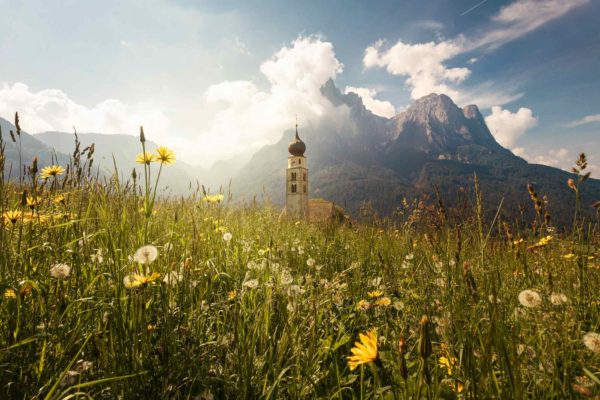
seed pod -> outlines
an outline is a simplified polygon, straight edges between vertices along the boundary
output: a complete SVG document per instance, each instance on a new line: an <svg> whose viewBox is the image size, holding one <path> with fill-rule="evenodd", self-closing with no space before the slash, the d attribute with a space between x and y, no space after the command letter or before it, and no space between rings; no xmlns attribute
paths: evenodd
<svg viewBox="0 0 600 400"><path fill-rule="evenodd" d="M425 360L431 355L432 351L432 347L430 335L429 330L429 319L427 315L423 315L420 322L420 331L419 346L419 350L421 357Z"/></svg>
<svg viewBox="0 0 600 400"><path fill-rule="evenodd" d="M141 143L145 143L146 139L145 138L143 127L144 126L140 126L140 141Z"/></svg>

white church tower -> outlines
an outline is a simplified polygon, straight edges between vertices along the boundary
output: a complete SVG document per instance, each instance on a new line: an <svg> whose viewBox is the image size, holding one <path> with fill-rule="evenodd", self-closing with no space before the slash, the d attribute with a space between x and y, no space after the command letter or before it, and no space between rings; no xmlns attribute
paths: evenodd
<svg viewBox="0 0 600 400"><path fill-rule="evenodd" d="M295 137L290 143L288 147L289 154L288 159L288 165L286 173L286 214L291 218L297 220L308 220L309 207L308 186L308 171L304 154L306 147L305 143L298 137L298 126L296 123L296 130Z"/></svg>

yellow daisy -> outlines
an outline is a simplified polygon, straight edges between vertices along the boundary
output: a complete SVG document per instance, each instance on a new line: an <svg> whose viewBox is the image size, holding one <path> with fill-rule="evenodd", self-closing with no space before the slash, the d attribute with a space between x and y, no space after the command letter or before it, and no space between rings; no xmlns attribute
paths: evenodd
<svg viewBox="0 0 600 400"><path fill-rule="evenodd" d="M18 210L10 210L3 213L3 219L10 222L10 223L15 224L20 220L22 216L22 212Z"/></svg>
<svg viewBox="0 0 600 400"><path fill-rule="evenodd" d="M169 165L174 163L175 161L175 155L173 151L165 147L161 146L156 149L156 151L157 155L155 156L157 161L158 161L162 164L164 164Z"/></svg>
<svg viewBox="0 0 600 400"><path fill-rule="evenodd" d="M58 165L50 165L52 166L47 166L43 168L42 169L40 175L42 178L47 179L51 177L55 177L64 173L64 169L62 166Z"/></svg>
<svg viewBox="0 0 600 400"><path fill-rule="evenodd" d="M147 152L143 153L141 153L137 156L136 161L137 163L142 164L149 164L157 160L156 156L154 154Z"/></svg>
<svg viewBox="0 0 600 400"><path fill-rule="evenodd" d="M130 289L136 288L142 286L144 286L156 280L160 277L160 273L156 272L148 276L134 274L126 276L123 281L125 288Z"/></svg>
<svg viewBox="0 0 600 400"><path fill-rule="evenodd" d="M370 298L374 298L379 297L383 295L383 291L379 290L375 290L367 293Z"/></svg>
<svg viewBox="0 0 600 400"><path fill-rule="evenodd" d="M390 305L391 303L391 301L389 297L383 297L381 298L376 300L373 304L377 306L382 306L386 307Z"/></svg>
<svg viewBox="0 0 600 400"><path fill-rule="evenodd" d="M357 368L357 366L377 361L378 357L377 336L374 329L364 334L359 334L360 342L355 342L355 347L351 348L352 355L347 357L349 367L351 371Z"/></svg>

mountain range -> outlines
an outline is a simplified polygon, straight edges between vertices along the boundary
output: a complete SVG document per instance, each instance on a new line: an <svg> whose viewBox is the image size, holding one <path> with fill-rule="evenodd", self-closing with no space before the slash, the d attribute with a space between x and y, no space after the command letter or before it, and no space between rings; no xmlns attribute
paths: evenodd
<svg viewBox="0 0 600 400"><path fill-rule="evenodd" d="M345 110L344 118L326 115L300 128L300 136L306 144L311 197L326 198L341 206L350 214L356 216L365 204L381 215L390 215L406 199L440 196L449 205L457 205L457 193L473 189L473 178L476 174L487 208L493 213L502 200L506 216L515 216L526 206L531 209L527 185L532 184L540 195L545 195L556 223L569 223L574 205L574 194L565 182L575 175L546 165L530 164L496 142L476 104L460 108L445 94L431 94L414 101L408 108L391 118L377 116L367 109L358 95L351 92L343 95L330 79L321 88L321 93L332 105ZM290 129L282 134L280 140L259 150L249 160L237 158L218 162L207 170L180 161L164 170L164 188L174 193L186 193L198 183L214 188L230 184L234 197L240 200L262 198L283 207L287 146L295 132ZM138 138L130 135L78 134L83 147L95 143L95 162L101 174L114 171L113 157L118 167L126 176L134 168L140 168L134 162L135 155L141 151ZM23 161L27 162L37 153L45 163L53 155L63 161L74 148L74 135L62 132L48 132L32 135L22 132ZM600 199L600 180L588 179L582 192L582 203L587 206ZM7 145L7 160L17 160L17 148L7 135L15 126L0 118L3 138ZM148 149L153 150L157 144L146 142Z"/></svg>

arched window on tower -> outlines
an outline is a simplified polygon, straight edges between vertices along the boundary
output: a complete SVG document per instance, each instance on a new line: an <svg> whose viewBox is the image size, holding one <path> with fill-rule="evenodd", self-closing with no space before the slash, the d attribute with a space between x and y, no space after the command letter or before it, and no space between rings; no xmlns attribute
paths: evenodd
<svg viewBox="0 0 600 400"><path fill-rule="evenodd" d="M296 181L297 179L297 174L296 172L292 172L291 175L291 179L292 181Z"/></svg>
<svg viewBox="0 0 600 400"><path fill-rule="evenodd" d="M305 183L303 186L303 192L306 193L307 192L307 188Z"/></svg>
<svg viewBox="0 0 600 400"><path fill-rule="evenodd" d="M296 184L292 184L291 187L291 191L292 193L296 193L297 191L297 186Z"/></svg>
<svg viewBox="0 0 600 400"><path fill-rule="evenodd" d="M303 180L306 181L307 179L307 174L305 173L303 173Z"/></svg>
<svg viewBox="0 0 600 400"><path fill-rule="evenodd" d="M299 165L303 164L302 163L302 161L300 158L298 161Z"/></svg>

